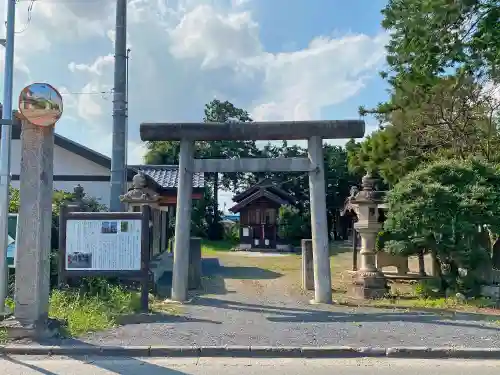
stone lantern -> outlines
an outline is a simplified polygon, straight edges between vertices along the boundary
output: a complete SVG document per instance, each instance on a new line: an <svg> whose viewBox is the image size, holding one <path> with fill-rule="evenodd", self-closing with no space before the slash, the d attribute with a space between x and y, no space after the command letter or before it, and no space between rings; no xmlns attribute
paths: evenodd
<svg viewBox="0 0 500 375"><path fill-rule="evenodd" d="M364 299L381 298L385 296L388 291L387 281L383 274L376 266L376 242L377 236L383 226L379 219L379 205L382 204L385 192L376 190L377 179L369 173L362 178L362 190L355 195L351 202L355 208L359 220L354 225L361 238L361 248L360 252L361 260L361 268L354 273L349 293L352 297Z"/></svg>
<svg viewBox="0 0 500 375"><path fill-rule="evenodd" d="M155 206L158 202L160 198L159 194L158 194L151 189L147 187L147 182L146 178L143 174L139 172L133 177L132 184L132 188L125 194L120 196L120 201L128 204L128 210L131 211L140 211L140 207L143 205ZM134 208L138 208L137 210Z"/></svg>

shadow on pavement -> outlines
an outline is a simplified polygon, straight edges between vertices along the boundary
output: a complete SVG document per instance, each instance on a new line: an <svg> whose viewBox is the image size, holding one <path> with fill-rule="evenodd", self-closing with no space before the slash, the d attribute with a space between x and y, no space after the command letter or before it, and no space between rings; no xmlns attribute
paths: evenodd
<svg viewBox="0 0 500 375"><path fill-rule="evenodd" d="M220 261L216 258L204 258L202 264L202 274L205 276L219 275L225 278L234 279L251 279L256 280L275 279L283 276L283 274L262 268L249 266L250 267L240 266L227 266L221 265Z"/></svg>
<svg viewBox="0 0 500 375"><path fill-rule="evenodd" d="M294 308L256 304L200 297L194 301L196 305L216 308L269 314L267 320L271 322L282 323L295 323L350 322L354 323L371 322L401 322L434 324L461 327L472 327L483 330L500 331L500 327L486 326L482 325L479 320L487 318L488 316L481 317L474 314L456 314L454 318L445 316L441 316L436 313L426 312L389 312L381 310L375 310L369 313L346 312L298 308Z"/></svg>
<svg viewBox="0 0 500 375"><path fill-rule="evenodd" d="M254 280L275 279L283 276L282 274L257 267L249 267L227 266L222 265L217 258L204 258L202 261L202 288L198 290L189 293L195 297L205 295L224 295L236 293L234 291L227 289L225 279L242 280ZM171 277L166 284L161 285L163 289L170 291L171 285Z"/></svg>
<svg viewBox="0 0 500 375"><path fill-rule="evenodd" d="M78 361L88 366L95 367L117 374L124 375L138 375L142 374L153 375L188 375L188 373L173 369L166 368L162 366L161 367L137 358L127 357L122 358L90 357L69 356L67 357ZM5 355L4 359L14 364L25 367L44 375L60 375L61 371L56 373L30 363L26 363L23 361ZM90 345L79 342L79 346L83 345L90 346ZM89 371L84 373L94 373Z"/></svg>
<svg viewBox="0 0 500 375"><path fill-rule="evenodd" d="M158 312L154 313L132 314L119 316L116 320L119 325L147 324L158 323L203 323L222 324L222 322L206 319L196 318L179 315L180 316L166 314Z"/></svg>

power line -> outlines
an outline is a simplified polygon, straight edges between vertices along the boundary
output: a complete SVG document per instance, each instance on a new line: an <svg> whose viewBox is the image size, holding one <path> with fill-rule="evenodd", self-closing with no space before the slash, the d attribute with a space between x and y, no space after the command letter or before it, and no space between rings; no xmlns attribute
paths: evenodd
<svg viewBox="0 0 500 375"><path fill-rule="evenodd" d="M112 90L107 90L109 91L100 91L82 92L70 92L62 93L62 95L96 95L111 94L115 91Z"/></svg>
<svg viewBox="0 0 500 375"><path fill-rule="evenodd" d="M19 34L25 32L28 28L30 25L32 17L32 13L34 5L34 4L36 0L27 0L30 1L30 2L28 6L28 16L27 21L24 27L21 31L16 31L15 33ZM16 3L19 3L20 1L21 0L16 0Z"/></svg>

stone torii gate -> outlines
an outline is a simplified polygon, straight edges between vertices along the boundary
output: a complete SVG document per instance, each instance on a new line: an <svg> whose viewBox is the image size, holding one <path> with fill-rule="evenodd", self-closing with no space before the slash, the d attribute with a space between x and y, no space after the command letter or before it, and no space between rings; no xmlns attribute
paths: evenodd
<svg viewBox="0 0 500 375"><path fill-rule="evenodd" d="M331 303L332 301L326 207L324 164L322 139L337 139L360 138L364 136L365 124L363 120L337 120L335 121L307 121L206 123L142 123L139 128L142 141L180 141L179 174L176 214L173 276L172 285L172 300L180 302L186 301L188 276L190 229L192 204L191 199L193 172L287 172L296 171L309 172L311 220L314 270L315 303ZM308 140L308 158L253 158L231 159L194 159L194 141L215 141L217 140L262 140L266 141L283 140Z"/></svg>

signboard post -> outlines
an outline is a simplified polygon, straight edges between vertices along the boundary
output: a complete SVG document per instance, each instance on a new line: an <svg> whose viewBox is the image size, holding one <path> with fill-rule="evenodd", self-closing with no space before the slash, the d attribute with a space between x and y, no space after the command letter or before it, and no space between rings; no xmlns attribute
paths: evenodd
<svg viewBox="0 0 500 375"><path fill-rule="evenodd" d="M143 204L141 212L71 212L61 209L60 224L59 265L60 283L65 285L67 278L91 276L117 277L125 279L136 279L141 281L141 308L144 312L148 312L149 277L149 263L150 259L149 244L149 206Z"/></svg>

